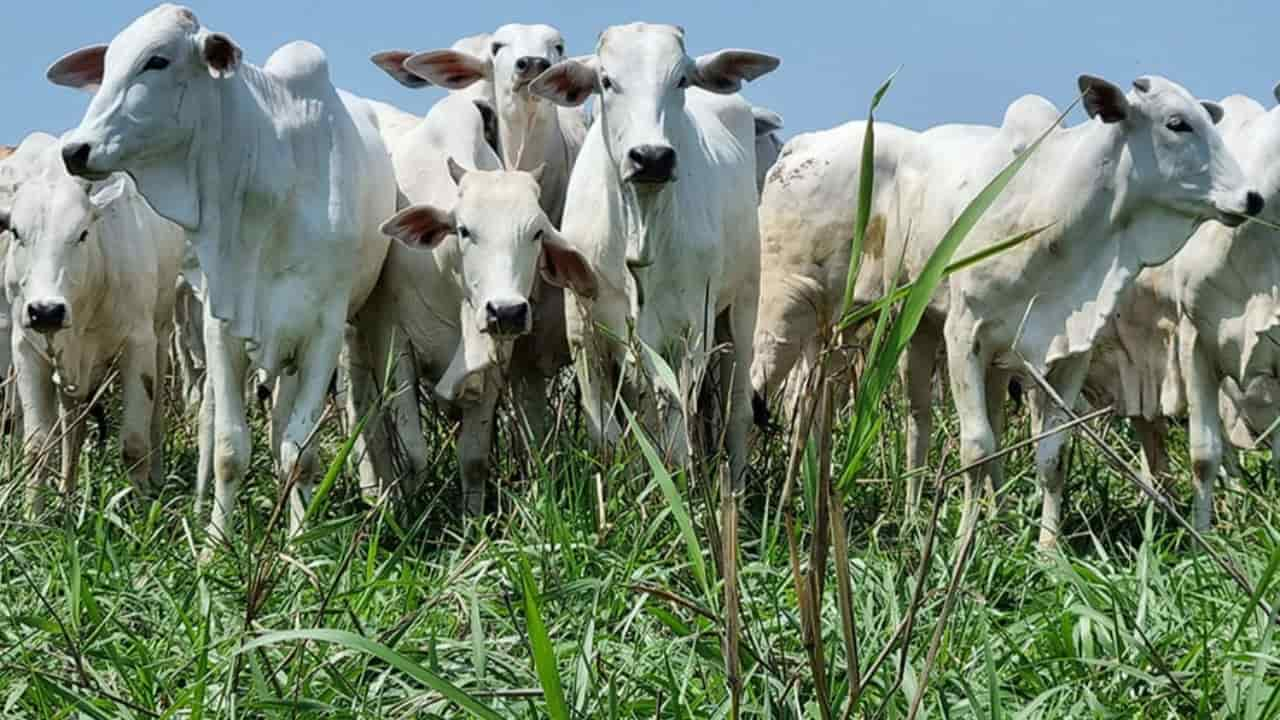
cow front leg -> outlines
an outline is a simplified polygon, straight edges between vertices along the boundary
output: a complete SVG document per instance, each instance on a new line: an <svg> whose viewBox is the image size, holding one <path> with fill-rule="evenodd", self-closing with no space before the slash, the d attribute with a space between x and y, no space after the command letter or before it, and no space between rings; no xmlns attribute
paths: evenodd
<svg viewBox="0 0 1280 720"><path fill-rule="evenodd" d="M290 496L290 531L292 536L300 532L314 490L316 457L315 451L310 442L324 411L331 378L336 368L344 337L344 324L339 320L335 327L327 328L313 342L299 362L296 377L282 378L281 389L291 386L276 399L279 419L286 420L279 442L280 482L294 481Z"/></svg>
<svg viewBox="0 0 1280 720"><path fill-rule="evenodd" d="M591 311L570 294L566 294L566 322L576 377L581 393L581 404L589 433L596 446L608 454L622 438L622 432L615 415L615 398L617 389L607 366L617 362L615 342L598 333L592 323ZM613 328L626 326L622 324L608 326Z"/></svg>
<svg viewBox="0 0 1280 720"><path fill-rule="evenodd" d="M155 439L153 428L158 400L160 369L157 365L158 350L156 338L131 338L121 358L121 376L123 412L121 432L122 458L135 492L139 498L149 497L159 477L155 477L153 453L160 454L161 448L152 446Z"/></svg>
<svg viewBox="0 0 1280 720"><path fill-rule="evenodd" d="M81 400L62 393L58 393L58 398L61 433L61 492L64 502L70 501L78 489L79 461L87 433L88 413L88 405Z"/></svg>
<svg viewBox="0 0 1280 720"><path fill-rule="evenodd" d="M215 489L207 539L212 542L229 541L238 489L248 468L251 447L244 397L244 387L249 365L243 342L229 334L226 323L211 316L206 306L204 320L208 375L212 380L213 400L212 463Z"/></svg>
<svg viewBox="0 0 1280 720"><path fill-rule="evenodd" d="M1222 426L1218 409L1218 378L1210 361L1198 347L1198 339L1183 344L1181 362L1187 383L1189 453L1191 461L1195 496L1194 503L1194 526L1197 531L1206 532L1212 527L1213 500L1213 484L1221 463L1223 448ZM1189 335L1194 338L1195 334L1193 329L1190 333L1180 333L1185 337Z"/></svg>
<svg viewBox="0 0 1280 720"><path fill-rule="evenodd" d="M1056 546L1060 532L1063 493L1066 479L1067 447L1072 433L1065 431L1046 437L1037 443L1037 468L1043 495L1039 545L1046 550ZM1042 389L1037 389L1033 407L1037 434L1056 428L1070 421L1070 410L1079 396L1089 365L1089 355L1085 354L1060 362L1052 371L1049 383L1064 404L1060 405Z"/></svg>
<svg viewBox="0 0 1280 720"><path fill-rule="evenodd" d="M754 359L753 341L758 317L758 287L751 292L742 292L729 309L729 321L732 344L730 354L723 356L720 375L723 389L722 394L728 406L726 435L731 476L735 493L741 492L745 486L750 451L749 440L753 419L751 370Z"/></svg>
<svg viewBox="0 0 1280 720"><path fill-rule="evenodd" d="M465 408L457 442L462 483L463 509L467 517L475 517L484 513L486 487L488 483L495 408L498 397L493 379L485 378L485 391L476 403Z"/></svg>
<svg viewBox="0 0 1280 720"><path fill-rule="evenodd" d="M986 371L990 364L990 355L976 340L972 324L959 320L954 312L948 319L945 335L950 383L960 425L960 452L962 465L973 465L993 455L998 450L998 440L988 418L986 396ZM982 463L964 474L964 509L961 526L963 535L977 518L975 487L983 487L990 481L991 465L999 460Z"/></svg>
<svg viewBox="0 0 1280 720"><path fill-rule="evenodd" d="M26 505L32 518L44 512L45 504L44 488L47 477L47 463L54 450L54 433L58 420L58 407L50 368L39 355L22 340L21 332L13 333L13 353L19 400L22 409L24 461L27 480Z"/></svg>

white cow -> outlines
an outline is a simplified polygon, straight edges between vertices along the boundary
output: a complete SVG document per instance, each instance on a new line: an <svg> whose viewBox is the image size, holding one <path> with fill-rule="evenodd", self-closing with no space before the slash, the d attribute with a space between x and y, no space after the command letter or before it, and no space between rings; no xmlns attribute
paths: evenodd
<svg viewBox="0 0 1280 720"><path fill-rule="evenodd" d="M1280 258L1276 258L1276 233L1254 222L1237 227L1211 222L1202 225L1171 262L1142 272L1109 328L1099 361L1101 372L1090 371L1087 390L1116 405L1117 413L1133 418L1143 442L1144 458L1152 475L1163 465L1164 418L1188 415L1191 464L1195 486L1194 520L1198 529L1207 530L1212 524L1213 488L1227 440L1239 447L1251 447L1280 415ZM1258 187L1267 208L1280 202L1280 107L1267 112L1254 100L1234 95L1222 101L1226 113L1220 125L1228 148L1239 158L1246 177ZM1280 432L1268 438L1274 463L1280 462Z"/></svg>
<svg viewBox="0 0 1280 720"><path fill-rule="evenodd" d="M61 431L63 494L74 492L89 405L118 359L123 410L122 456L136 491L144 495L162 480L164 431L162 392L167 366L177 276L185 245L181 229L154 214L125 175L118 174L94 185L66 173L57 145L50 143L41 154L37 172L19 185L10 212L0 214L0 226L12 234L5 270L5 293L13 309L12 349L24 419L24 445L30 464L29 506L34 514L42 511L44 471L40 463Z"/></svg>
<svg viewBox="0 0 1280 720"><path fill-rule="evenodd" d="M57 142L57 138L46 133L36 132L29 135L15 148L9 148L0 162L0 213L11 211L14 196L20 183L36 171L40 156L45 148ZM11 344L9 340L11 329L11 310L4 292L0 292L0 385L4 386L0 394L0 422L8 422L10 418L4 416L11 410L18 416L16 391L10 380L12 365ZM12 234L4 230L0 235L0 277L3 277L5 263Z"/></svg>
<svg viewBox="0 0 1280 720"><path fill-rule="evenodd" d="M1260 209L1262 198L1247 187L1244 175L1212 123L1221 110L1215 103L1202 105L1178 85L1159 77L1140 77L1129 94L1099 78L1081 76L1079 84L1091 122L1052 134L959 247L959 256L969 255L1002 239L1043 226L1050 228L1024 244L953 276L944 329L950 381L961 425L961 461L969 465L997 451L999 440L991 412L992 400L1003 398L1007 373L1025 372L1028 366L1044 374L1069 407L1079 395L1096 339L1115 309L1117 300L1143 267L1161 264L1179 250L1198 221L1211 217L1236 225ZM1041 542L1052 543L1058 532L1063 474L1060 434L1040 443L1036 458L1045 488ZM998 460L966 476L966 510L971 523L974 480L986 479L988 488L999 491ZM1064 414L1055 408L1041 414L1047 426L1060 424Z"/></svg>
<svg viewBox="0 0 1280 720"><path fill-rule="evenodd" d="M488 36L480 53L459 46L474 43L472 39L456 43L452 49L424 52L402 59L401 73L389 72L403 83L407 77L464 93L481 85L492 99L498 140L496 144L504 169L529 171L541 168L542 205L555 227L561 223L569 177L587 132L581 109L560 107L529 92L530 83L549 67L564 58L565 40L559 31L547 25L508 24ZM532 333L517 340L510 368L511 381L536 443L543 439L549 425L546 381L570 362L565 334L563 290L537 282L533 300L534 321ZM382 53L374 58L396 58L400 53Z"/></svg>
<svg viewBox="0 0 1280 720"><path fill-rule="evenodd" d="M732 474L738 484L744 479L751 412L750 371L759 287L760 253L755 191L754 121L749 104L735 94L745 80L755 79L778 67L778 58L750 51L726 50L692 59L686 54L683 31L676 27L636 23L604 30L593 56L559 62L533 82L531 92L565 106L576 106L598 92L598 111L570 181L562 233L570 246L584 254L599 283L596 298L566 293L566 322L590 429L596 442L611 446L621 434L613 401L620 372L628 366L627 347L616 340L634 336L665 358L687 389L695 388L716 338L732 340L731 360L721 364L728 412L727 438ZM689 447L683 397L670 397L672 388L634 382L632 390L658 395L638 404L650 419L665 411L661 424L664 446L678 459L686 458ZM650 378L657 369L647 352L637 359Z"/></svg>
<svg viewBox="0 0 1280 720"><path fill-rule="evenodd" d="M419 285L416 301L395 307L394 326L407 331L414 353L400 362L413 363L419 375L436 383L437 394L462 416L457 448L463 483L464 512L475 515L483 511L495 406L504 382L503 373L515 339L528 334L532 328L530 301L539 272L545 280L591 297L595 291L594 279L582 256L566 246L541 207L538 174L515 171L468 171L447 157L449 178L456 187L455 198L439 204L414 204L384 223L383 231L401 241L406 250L393 250L388 262L412 258ZM422 437L417 420L417 394L409 391L409 404L397 418L402 438ZM370 302L362 312L360 326L366 332L382 318L366 316L389 309L379 302ZM373 454L390 452L385 440L370 443Z"/></svg>
<svg viewBox="0 0 1280 720"><path fill-rule="evenodd" d="M307 448L320 416L343 341L345 324L372 290L390 242L377 227L395 209L395 182L388 154L378 134L376 110L367 103L333 88L323 51L300 41L283 46L260 68L243 61L241 48L228 36L202 27L190 9L164 4L135 20L108 45L85 48L56 61L47 74L54 83L98 90L81 123L62 143L63 158L72 172L89 178L127 169L152 207L184 228L199 257L206 284L205 336L213 388L202 415L213 420L211 459L217 488L210 528L214 540L228 535L237 486L248 468L250 441L242 392L250 363L280 378L273 419L273 445L283 481L297 478L291 494L291 526L298 529L313 483L314 453Z"/></svg>

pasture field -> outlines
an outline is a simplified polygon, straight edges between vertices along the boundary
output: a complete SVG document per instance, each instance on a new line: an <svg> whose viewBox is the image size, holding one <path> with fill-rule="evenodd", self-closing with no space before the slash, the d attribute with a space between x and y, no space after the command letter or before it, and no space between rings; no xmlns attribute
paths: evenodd
<svg viewBox="0 0 1280 720"><path fill-rule="evenodd" d="M167 445L169 484L154 502L134 503L112 438L106 452L85 452L81 491L61 508L28 522L20 513L21 479L13 441L6 439L0 546L0 718L463 718L730 718L730 684L722 649L726 621L718 537L719 499L712 482L653 474L630 440L609 466L595 458L575 411L566 410L545 454L523 452L504 422L494 455L500 477L496 510L480 528L460 522L450 426L431 414L437 477L425 484L421 511L397 516L388 505L367 505L350 468L342 468L303 535L290 541L273 513L278 497L257 411L252 480L244 486L237 541L200 563L203 532L191 509L196 457L192 423L174 409ZM757 444L739 521L741 717L753 718L908 717L913 697L922 692L919 718L1266 718L1280 715L1280 656L1274 650L1276 571L1280 561L1275 478L1267 477L1265 454L1247 455L1243 484L1218 495L1218 529L1207 542L1252 585L1253 597L1084 440L1073 450L1063 544L1052 554L1035 549L1039 504L1031 449L1013 452L1008 465L1010 501L999 519L980 522L970 564L949 592L961 508L958 478L943 482L936 526L928 520L935 487L929 481L920 514L903 517L901 409L895 388L881 405L886 419L878 443L843 503L861 693L852 712L835 572L828 571L820 608L824 673L815 681L805 644L779 496L787 455L780 436ZM800 472L794 523L802 551L813 525L815 462ZM1169 484L1178 511L1190 512L1185 433L1175 429ZM1123 423L1102 417L1090 424L1135 468L1137 445ZM954 415L939 407L934 452L954 469ZM343 429L330 420L321 440L327 462L341 446ZM1030 436L1025 411L1011 419L1014 436ZM820 707L818 684L825 685L829 708ZM906 643L889 645L902 625Z"/></svg>

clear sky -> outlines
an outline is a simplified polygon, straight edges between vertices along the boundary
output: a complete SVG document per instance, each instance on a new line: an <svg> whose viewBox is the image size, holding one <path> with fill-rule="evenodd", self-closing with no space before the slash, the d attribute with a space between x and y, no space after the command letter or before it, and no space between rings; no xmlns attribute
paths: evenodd
<svg viewBox="0 0 1280 720"><path fill-rule="evenodd" d="M677 1L617 2L403 1L321 2L302 0L194 0L190 4L205 25L235 37L251 62L260 63L278 46L292 39L307 39L327 50L335 83L348 90L422 113L441 91L402 89L366 59L375 51L395 48L422 50L446 47L459 37L493 29L506 22L546 22L563 30L570 54L589 53L601 28L636 20L683 24L691 55L729 46L772 52L783 59L780 69L745 88L750 101L783 114L787 136L864 117L870 93L899 64L903 70L883 105L880 118L918 129L945 122L998 123L1008 103L1023 93L1039 93L1063 107L1074 98L1075 78L1086 71L1125 85L1140 74L1163 74L1208 99L1243 92L1273 107L1272 89L1280 78L1280 3L1273 0L985 0L846 0L827 2ZM137 0L5 0L0 48L0 144L14 144L32 130L60 132L77 124L88 99L82 93L50 85L43 77L47 65L66 52L90 43L104 42L155 3Z"/></svg>

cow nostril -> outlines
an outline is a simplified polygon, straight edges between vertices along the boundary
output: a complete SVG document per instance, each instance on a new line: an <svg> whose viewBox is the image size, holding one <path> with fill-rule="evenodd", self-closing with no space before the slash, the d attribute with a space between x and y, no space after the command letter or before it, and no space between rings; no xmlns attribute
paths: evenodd
<svg viewBox="0 0 1280 720"><path fill-rule="evenodd" d="M1246 198L1246 214L1253 216L1260 214L1264 207L1265 203L1261 194L1255 191L1248 191Z"/></svg>
<svg viewBox="0 0 1280 720"><path fill-rule="evenodd" d="M517 59L515 63L516 70L523 72L528 68L529 64L528 58L522 57Z"/></svg>
<svg viewBox="0 0 1280 720"><path fill-rule="evenodd" d="M67 170L73 175L81 173L87 169L91 148L89 144L85 143L72 143L63 146L61 154Z"/></svg>
<svg viewBox="0 0 1280 720"><path fill-rule="evenodd" d="M65 325L67 309L65 303L55 302L34 302L27 305L27 314L32 328L40 331L61 329Z"/></svg>

